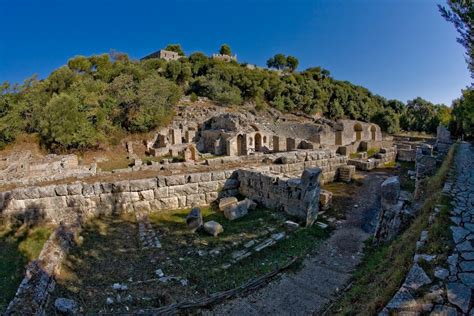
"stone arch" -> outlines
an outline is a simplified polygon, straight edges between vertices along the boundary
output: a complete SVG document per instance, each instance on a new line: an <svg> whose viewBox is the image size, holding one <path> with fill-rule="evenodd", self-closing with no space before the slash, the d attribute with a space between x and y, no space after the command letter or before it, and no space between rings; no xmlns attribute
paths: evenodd
<svg viewBox="0 0 474 316"><path fill-rule="evenodd" d="M250 124L251 127L256 131L260 131L260 129L254 124Z"/></svg>
<svg viewBox="0 0 474 316"><path fill-rule="evenodd" d="M374 141L376 140L376 128L373 124L370 128L371 136L371 140Z"/></svg>
<svg viewBox="0 0 474 316"><path fill-rule="evenodd" d="M360 141L362 137L362 127L360 123L356 123L354 126L354 130L356 138L356 141Z"/></svg>
<svg viewBox="0 0 474 316"><path fill-rule="evenodd" d="M263 136L263 143L266 144L267 142L267 136Z"/></svg>
<svg viewBox="0 0 474 316"><path fill-rule="evenodd" d="M335 145L340 145L338 146L342 145L342 131L336 131L335 134Z"/></svg>
<svg viewBox="0 0 474 316"><path fill-rule="evenodd" d="M237 137L237 155L244 155L246 152L246 145L245 136L241 134L240 133Z"/></svg>
<svg viewBox="0 0 474 316"><path fill-rule="evenodd" d="M262 147L262 137L260 133L256 133L255 136L255 151L257 152L261 151Z"/></svg>

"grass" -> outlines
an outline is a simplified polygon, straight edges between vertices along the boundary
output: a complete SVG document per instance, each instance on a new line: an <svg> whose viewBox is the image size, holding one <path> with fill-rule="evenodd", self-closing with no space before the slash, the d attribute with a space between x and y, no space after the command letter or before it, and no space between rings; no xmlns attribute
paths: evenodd
<svg viewBox="0 0 474 316"><path fill-rule="evenodd" d="M380 148L376 147L372 148L370 148L367 152L367 156L370 158L371 157L377 153L381 152L380 151Z"/></svg>
<svg viewBox="0 0 474 316"><path fill-rule="evenodd" d="M31 261L37 258L45 242L49 237L52 231L51 227L45 226L29 228L25 226L15 229L17 227L1 226L0 231L0 311L4 310L14 295L23 277L26 264Z"/></svg>
<svg viewBox="0 0 474 316"><path fill-rule="evenodd" d="M400 166L400 174L399 172L401 190L409 191L410 192L414 192L415 190L415 180L410 178L410 176L408 176L408 170L415 171L415 162L397 162Z"/></svg>
<svg viewBox="0 0 474 316"><path fill-rule="evenodd" d="M454 156L455 146L450 151L435 175L426 181L426 192L431 193L426 195L418 216L406 230L390 243L375 248L369 239L366 245L364 257L361 263L353 275L351 288L341 296L329 310L328 314L351 315L375 315L385 306L399 288L412 264L416 243L419 238L421 231L428 228L428 218L433 208L440 203L446 206L446 202L441 194L442 186L446 178ZM449 246L443 241L447 239L446 231L449 225L447 221L447 207L443 207L441 214L429 230L430 238L426 246L429 251L447 253ZM442 238L441 242L436 238Z"/></svg>
<svg viewBox="0 0 474 316"><path fill-rule="evenodd" d="M194 233L188 230L185 224L185 218L190 210L178 210L170 212L157 212L150 215L150 222L158 233L162 248L145 250L140 248L136 220L132 217L105 217L94 219L87 223L81 235L83 239L82 244L71 251L63 266L52 301L57 297L69 297L78 300L79 304L85 308L84 312L93 314L101 312L126 312L128 308L135 310L147 308L154 308L180 301L197 298L211 293L236 287L257 276L273 270L295 256L302 257L312 251L329 233L316 225L309 228L302 228L293 233L287 233L290 237L278 243L236 263L226 270L222 268L222 264L230 262L234 251L244 249L244 244L251 240L262 241L272 234L283 230L284 215L280 213L261 208L251 211L245 217L231 222L224 218L223 214L211 207L202 207L202 213L205 221L216 220L224 226L224 232L216 238L200 230ZM111 287L114 283L128 284L129 290L121 296L132 295L130 301L110 306L105 304L107 297L115 298L117 294ZM177 280L166 283L157 282L156 269L161 269L166 276L173 276L185 279L189 282L189 286L182 286ZM219 251L219 254L212 255L212 251ZM49 311L53 314L53 307L49 306Z"/></svg>
<svg viewBox="0 0 474 316"><path fill-rule="evenodd" d="M97 163L97 167L101 169L103 171L111 171L117 169L122 169L127 168L130 164L130 160L124 155L121 155L113 157L110 158L106 161L104 161Z"/></svg>

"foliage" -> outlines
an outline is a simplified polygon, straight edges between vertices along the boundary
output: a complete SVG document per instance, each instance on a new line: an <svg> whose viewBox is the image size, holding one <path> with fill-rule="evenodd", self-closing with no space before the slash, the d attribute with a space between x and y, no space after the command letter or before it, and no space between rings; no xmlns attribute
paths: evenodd
<svg viewBox="0 0 474 316"><path fill-rule="evenodd" d="M460 44L466 49L466 60L468 64L468 67L471 73L471 78L474 78L474 7L474 3L470 0L448 0L448 8L438 5L441 15L449 22L453 23L459 35L457 39Z"/></svg>
<svg viewBox="0 0 474 316"><path fill-rule="evenodd" d="M270 106L285 112L303 112L309 114L319 114L334 120L345 118L366 121L373 121L381 125L382 129L389 132L397 131L399 120L401 128L411 131L433 132L439 122L447 124L450 119L449 108L432 104L419 98L412 101L406 106L398 100L387 100L370 92L366 88L332 78L329 71L320 67L313 67L297 73L298 61L295 57L278 54L268 60L268 66L283 71L279 72L259 68L250 69L236 62L227 62L211 59L199 51L177 61L167 61L157 58L153 58L140 61L130 60L125 53L113 52L109 55L105 54L88 57L77 56L69 60L67 64L52 72L44 81L31 76L22 85L12 85L5 83L0 86L0 148L12 142L20 132L38 133L44 145L50 149L59 151L90 148L114 139L114 135L149 131L167 125L173 114L173 108L184 93L191 95L193 100L198 96L207 97L224 105L238 105L248 102L260 110ZM469 98L457 105L457 115L465 115ZM185 55L179 44L171 44L166 49ZM229 53L230 47L225 44L220 48Z"/></svg>
<svg viewBox="0 0 474 316"><path fill-rule="evenodd" d="M175 52L179 54L181 56L185 56L184 52L180 44L170 44L166 46L165 50Z"/></svg>
<svg viewBox="0 0 474 316"><path fill-rule="evenodd" d="M464 135L469 138L474 138L474 89L467 89L463 91L463 96L453 102L453 111L452 109L454 119L452 128L454 129L455 134L460 135Z"/></svg>
<svg viewBox="0 0 474 316"><path fill-rule="evenodd" d="M229 45L225 44L224 44L222 45L221 46L219 52L222 55L226 55L231 56L231 49Z"/></svg>

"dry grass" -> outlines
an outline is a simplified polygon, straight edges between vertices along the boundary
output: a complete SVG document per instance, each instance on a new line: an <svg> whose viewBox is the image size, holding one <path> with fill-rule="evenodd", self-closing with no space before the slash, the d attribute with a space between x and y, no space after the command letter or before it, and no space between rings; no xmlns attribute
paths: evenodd
<svg viewBox="0 0 474 316"><path fill-rule="evenodd" d="M349 315L376 315L388 302L399 288L412 264L412 260L415 250L416 242L419 238L421 231L428 228L428 218L433 208L440 203L444 203L441 191L454 157L455 147L452 147L440 168L434 176L428 179L426 192L431 192L425 198L418 216L407 229L394 240L386 245L374 247L369 239L367 243L364 258L352 278L352 287L329 309L328 314ZM427 247L434 250L440 250L435 245L440 242L434 238L444 236L446 228L446 214L442 213L438 220L437 224L431 227L431 241ZM448 251L442 242L441 251Z"/></svg>

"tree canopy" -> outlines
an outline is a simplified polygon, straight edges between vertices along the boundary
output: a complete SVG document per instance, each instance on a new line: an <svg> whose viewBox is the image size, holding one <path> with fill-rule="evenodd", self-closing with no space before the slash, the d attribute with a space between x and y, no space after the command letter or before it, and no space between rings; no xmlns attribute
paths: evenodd
<svg viewBox="0 0 474 316"><path fill-rule="evenodd" d="M447 124L451 116L448 108L433 104L420 98L411 101L406 105L398 100L387 100L370 92L366 88L332 78L329 71L320 67L312 67L300 72L296 71L299 62L295 57L278 54L269 59L268 66L286 71L280 72L260 68L250 69L243 64L213 60L199 51L175 61L170 61L154 58L138 61L130 59L126 54L114 52L110 55L78 56L69 60L67 64L55 70L45 80L39 80L35 77L30 78L20 85L1 84L0 89L0 147L13 141L18 133L38 133L44 145L55 151L90 148L124 133L142 133L166 126L173 116L173 110L182 95L206 97L224 105L254 104L257 111L269 106L285 112L303 112L309 114L318 114L334 120L345 118L378 123L384 130L392 133L400 129L433 132L439 122ZM463 105L472 102L472 95L468 93L458 103L454 115L464 115ZM166 48L183 52L177 43Z"/></svg>

